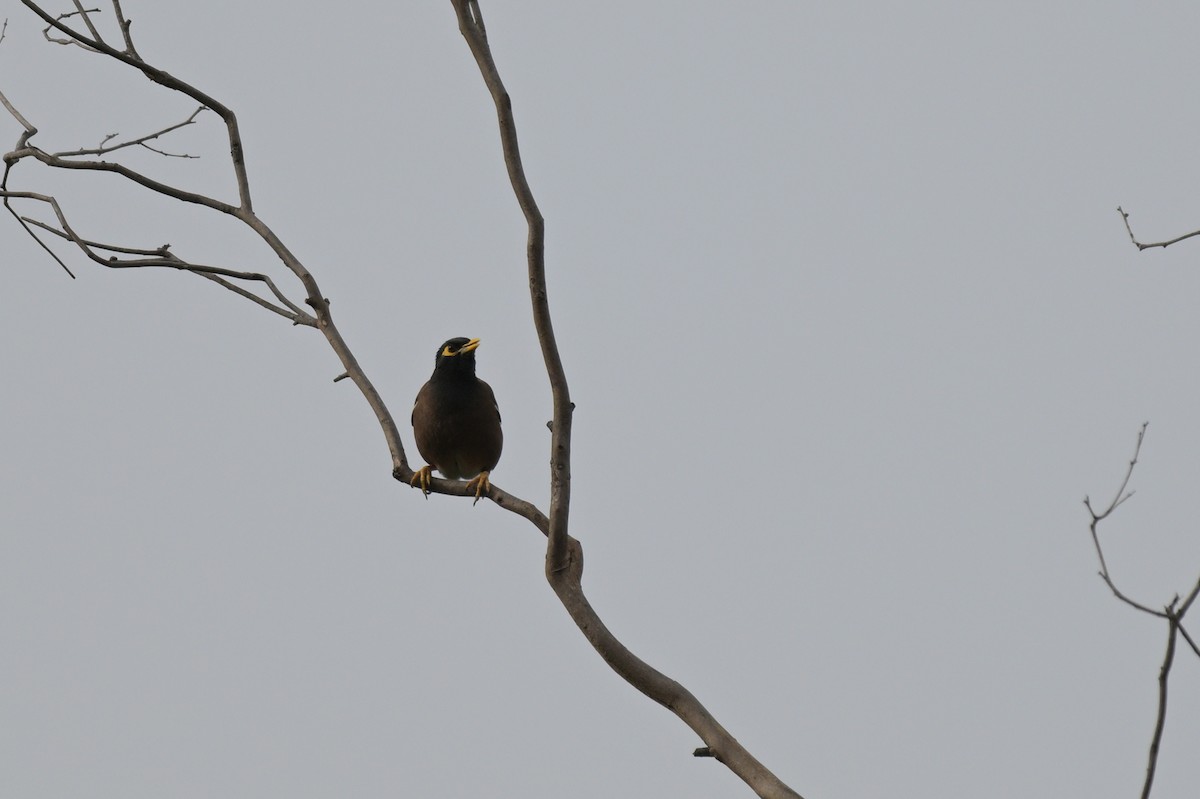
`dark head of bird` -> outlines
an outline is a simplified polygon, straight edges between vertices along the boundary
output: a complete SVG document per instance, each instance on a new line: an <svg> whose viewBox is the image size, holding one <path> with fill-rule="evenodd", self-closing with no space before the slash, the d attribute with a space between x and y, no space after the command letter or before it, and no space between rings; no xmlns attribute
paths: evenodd
<svg viewBox="0 0 1200 799"><path fill-rule="evenodd" d="M482 343L479 338L470 339L463 337L457 337L446 341L439 350L435 362L435 367L431 380L450 379L466 377L474 378L476 366L475 349Z"/></svg>

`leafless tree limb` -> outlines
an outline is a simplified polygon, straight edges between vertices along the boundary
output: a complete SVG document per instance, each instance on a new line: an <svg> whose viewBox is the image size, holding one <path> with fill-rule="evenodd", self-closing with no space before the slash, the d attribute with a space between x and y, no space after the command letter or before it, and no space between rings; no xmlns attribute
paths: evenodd
<svg viewBox="0 0 1200 799"><path fill-rule="evenodd" d="M68 46L77 46L89 51L95 52L95 48L82 41L71 38L65 39L52 36L50 32L54 25L49 23L42 31L44 37L48 42ZM95 39L100 39L89 16L92 13L100 13L100 8L85 10L79 7L80 3L75 3L77 11L60 14L56 19L61 21L79 15L84 19L87 26L92 32Z"/></svg>
<svg viewBox="0 0 1200 799"><path fill-rule="evenodd" d="M142 146L159 154L168 156L193 159L199 156L179 155L163 152L150 147L146 143L184 127L194 124L197 116L208 108L200 106L183 121L169 126L152 133L109 146L107 142L117 137L118 133L108 134L97 148L58 152L53 154L54 158L68 158L82 156L107 154L125 148L133 146Z"/></svg>
<svg viewBox="0 0 1200 799"><path fill-rule="evenodd" d="M1166 650L1159 674L1158 683L1158 704L1155 725L1149 750L1147 770L1140 799L1149 799L1155 774L1160 746L1165 725L1168 696L1168 680L1174 657L1178 623L1174 616L1170 616L1168 620L1169 633Z"/></svg>
<svg viewBox="0 0 1200 799"><path fill-rule="evenodd" d="M297 306L284 295L268 275L188 262L170 252L170 245L164 245L155 249L137 248L102 243L82 238L73 230L55 197L28 192L0 191L7 205L9 199L22 199L42 201L50 206L58 219L59 228L24 215L17 218L28 229L33 226L74 244L90 259L108 268L164 267L191 272L207 278L273 312L301 325L316 326L315 319ZM286 308L279 307L253 293L222 278L262 282ZM102 255L99 251L145 256L141 258L120 258ZM53 253L39 238L44 249Z"/></svg>
<svg viewBox="0 0 1200 799"><path fill-rule="evenodd" d="M95 13L100 13L100 9L91 9L85 10L80 0L73 0L73 4L87 27L93 39L97 41L102 41L101 35L90 18L90 14ZM65 18L60 15L60 19Z"/></svg>
<svg viewBox="0 0 1200 799"><path fill-rule="evenodd" d="M799 797L796 793L758 761L730 734L687 689L638 658L608 630L582 591L583 551L578 541L568 536L571 428L573 406L552 325L545 276L544 247L544 221L533 197L521 160L511 100L500 77L489 44L478 0L452 0L461 33L469 46L496 108L503 155L512 187L528 226L527 251L528 273L534 322L551 385L553 408L551 452L551 493L546 564L547 580L578 627L608 665L639 691L671 710L700 736L706 745L693 754L714 757L728 767L762 797Z"/></svg>
<svg viewBox="0 0 1200 799"><path fill-rule="evenodd" d="M1132 491L1126 491L1139 455L1148 425L1147 421L1142 426L1138 435L1134 454L1128 465L1124 478L1108 507L1099 514L1094 510L1089 497L1085 497L1084 503L1092 517L1090 530L1100 564L1099 574L1117 598L1143 612L1166 619L1166 614L1152 609L1131 599L1119 590L1111 578L1098 536L1097 525L1133 495Z"/></svg>
<svg viewBox="0 0 1200 799"><path fill-rule="evenodd" d="M566 377L553 329L545 277L544 244L544 221L526 177L520 155L511 101L498 72L487 41L486 29L476 0L453 0L461 32L468 44L496 106L504 160L514 193L527 222L527 262L534 322L551 386L553 405L553 420L551 424L551 470L550 531L547 556L547 568L552 571L563 571L569 566L567 545L570 495L570 450L573 404L570 399Z"/></svg>
<svg viewBox="0 0 1200 799"><path fill-rule="evenodd" d="M1131 242L1140 250L1144 250L1152 248L1165 248L1171 245L1190 238L1200 235L1200 229L1174 238L1169 240L1158 242L1145 243L1138 241L1133 232L1129 220L1129 214L1118 205L1117 211L1121 214Z"/></svg>
<svg viewBox="0 0 1200 799"><path fill-rule="evenodd" d="M1178 627L1180 633L1196 655L1200 658L1200 649L1181 623Z"/></svg>
<svg viewBox="0 0 1200 799"><path fill-rule="evenodd" d="M239 207L247 213L252 211L248 174L245 166L242 141L235 114L227 107L202 91L162 70L149 65L140 57L130 43L125 50L116 50L97 38L89 38L52 17L32 0L20 1L49 25L67 36L72 40L141 71L150 80L187 96L218 114L226 126L232 165L238 187ZM129 25L122 14L117 14L122 23L123 36L129 41Z"/></svg>
<svg viewBox="0 0 1200 799"><path fill-rule="evenodd" d="M90 37L61 22L79 12L71 12L56 19L32 0L20 1L53 29L89 50L132 67L154 82L190 98L218 114L225 126L239 200L237 205L162 183L120 164L90 160L74 160L80 153L49 154L29 142L39 131L0 92L0 103L23 128L14 149L3 156L5 165L0 191L6 207L31 236L70 274L69 268L35 232L35 227L69 239L91 259L108 267L166 266L195 272L299 324L317 327L342 362L345 375L356 385L379 422L392 460L394 476L407 483L413 475L394 418L358 362L333 321L330 308L313 275L254 211L237 118L233 111L198 88L142 60L130 36L130 24L116 0L112 0L125 44L123 51L110 47L97 35ZM174 261L171 253L159 255L160 261L114 260L100 256L94 249L145 255L141 248L98 247L72 230L55 198L43 194L8 189L12 169L27 158L53 168L111 172L166 197L207 207L236 219L258 235L302 285L306 294L304 302L316 315L310 317L259 273L219 272L217 268ZM547 517L533 505L492 484L490 498L498 505L527 519L545 534L549 529ZM31 224L11 206L12 199L27 199L49 203L59 220L59 229ZM224 277L263 281L282 304L279 308L231 283ZM468 496L464 482L434 478L428 490L452 496Z"/></svg>
<svg viewBox="0 0 1200 799"><path fill-rule="evenodd" d="M116 18L121 31L125 46L124 53L140 61L140 58L134 46L130 31L131 21L126 18L121 7L119 0L113 0L113 5Z"/></svg>
<svg viewBox="0 0 1200 799"><path fill-rule="evenodd" d="M1142 612L1166 620L1168 627L1168 640L1158 679L1158 702L1155 724L1149 749L1146 775L1141 795L1142 799L1149 799L1157 766L1159 751L1166 721L1169 676L1175 655L1177 638L1181 634L1196 654L1200 657L1200 651L1183 626L1183 618L1187 611L1200 593L1200 579L1181 603L1178 594L1160 612L1130 598L1117 588L1110 576L1097 532L1097 525L1134 494L1127 487L1138 459L1148 425L1144 423L1139 431L1134 453L1121 484L1107 508L1098 513L1094 510L1089 498L1085 498L1084 503L1091 516L1090 532L1101 567L1100 576L1119 600Z"/></svg>
<svg viewBox="0 0 1200 799"><path fill-rule="evenodd" d="M28 219L22 216L14 209L9 201L13 193L3 189L4 182L0 182L0 194L3 198L5 208L16 220L37 244L55 260L59 265L71 278L75 280L75 275L66 264L37 234L33 229ZM48 201L53 198L47 196L30 193L15 193L19 195L28 195L28 198Z"/></svg>
<svg viewBox="0 0 1200 799"><path fill-rule="evenodd" d="M30 146L22 150L15 150L7 155L17 159L31 157L49 166L62 169L85 170L114 173L150 190L174 199L208 207L231 216L239 216L242 209L211 197L181 189L161 182L118 163L106 161L79 161L57 156L34 147Z"/></svg>
<svg viewBox="0 0 1200 799"><path fill-rule="evenodd" d="M108 45L89 16L98 9L85 9L76 1L76 11L54 18L33 0L21 1L45 22L47 39L77 45L136 69L152 81L192 99L201 106L186 122L110 147L106 138L98 148L51 154L30 143L38 131L1 95L5 109L24 127L13 150L4 156L5 166L0 192L8 209L48 252L49 248L35 233L40 230L70 241L90 259L110 268L168 267L193 272L296 322L318 328L341 361L344 372L335 379L351 379L375 414L391 456L394 476L407 484L413 475L394 418L335 325L329 304L312 273L254 211L237 118L233 111L196 87L144 61L135 49L128 22L117 0L112 4L124 44L121 50ZM504 157L512 185L528 226L527 255L533 317L552 389L553 403L550 514L493 484L488 496L495 504L530 521L547 539L546 572L548 581L589 642L613 670L646 695L670 709L698 734L705 744L693 754L717 758L751 786L759 796L800 798L732 737L688 690L636 657L605 626L582 592L583 551L580 543L568 535L572 405L553 329L546 290L544 255L544 223L522 168L510 99L496 70L477 0L452 0L461 29L496 105ZM235 219L257 234L302 286L310 315L291 302L267 275L185 262L167 247L143 248L96 242L74 232L55 197L8 188L13 167L28 160L51 168L108 172L165 197L206 207ZM118 163L97 160L93 157L151 140L192 122L204 107L218 114L225 126L238 197L235 204L172 186ZM57 227L19 214L9 204L16 199L46 203L56 213ZM432 492L456 496L474 496L465 482L435 479L429 487ZM279 304L255 295L232 281L258 281L267 286ZM85 32L68 25L66 19L82 16ZM51 38L51 29L64 39Z"/></svg>

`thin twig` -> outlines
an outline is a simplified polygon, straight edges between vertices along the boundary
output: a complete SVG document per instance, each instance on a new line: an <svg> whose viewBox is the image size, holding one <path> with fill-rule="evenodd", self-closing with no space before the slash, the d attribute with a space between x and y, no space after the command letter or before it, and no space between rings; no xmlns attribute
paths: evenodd
<svg viewBox="0 0 1200 799"><path fill-rule="evenodd" d="M290 312L275 305L255 294L226 280L213 271L197 267L187 269L200 276L215 282L223 287L248 299L266 309L292 321L295 325L317 326L315 319L302 311Z"/></svg>
<svg viewBox="0 0 1200 799"><path fill-rule="evenodd" d="M1178 627L1180 633L1193 651L1200 658L1200 648L1187 631L1181 622Z"/></svg>
<svg viewBox="0 0 1200 799"><path fill-rule="evenodd" d="M202 205L232 216L236 216L238 208L225 202L202 194L186 191L154 179L118 163L106 161L78 161L50 154L35 147L28 146L24 149L9 153L9 157L22 158L31 157L49 166L64 169L86 170L115 173L150 190L181 201Z"/></svg>
<svg viewBox="0 0 1200 799"><path fill-rule="evenodd" d="M121 7L119 0L113 0L114 12L125 43L125 53L138 60L142 60L141 59L134 46L130 31L131 21L126 18Z"/></svg>
<svg viewBox="0 0 1200 799"><path fill-rule="evenodd" d="M200 158L200 156L183 153L172 153L154 147L143 142L139 144L141 147L157 154L165 157L196 160Z"/></svg>
<svg viewBox="0 0 1200 799"><path fill-rule="evenodd" d="M161 267L191 272L210 279L269 310L301 325L315 326L317 321L287 298L268 275L188 262L171 253L169 244L151 249L108 244L83 238L71 228L61 207L54 197L26 192L5 192L5 198L40 200L50 205L59 221L60 229L27 216L18 217L22 223L36 227L73 243L92 260L106 267L115 269ZM222 278L262 282L286 308L274 305L261 297ZM100 255L96 250L147 257L133 259L122 259Z"/></svg>
<svg viewBox="0 0 1200 799"><path fill-rule="evenodd" d="M1178 615L1181 617L1185 614L1200 594L1200 580L1198 580L1180 606Z"/></svg>
<svg viewBox="0 0 1200 799"><path fill-rule="evenodd" d="M1155 610L1132 599L1119 590L1111 578L1098 535L1098 523L1105 519L1127 500L1133 496L1134 492L1126 490L1139 456L1148 425L1146 421L1139 430L1134 454L1129 463L1123 480L1109 505L1103 512L1097 513L1090 502L1090 497L1085 497L1084 503L1091 516L1090 531L1100 565L1100 576L1118 599L1143 612L1163 618L1167 618L1165 613Z"/></svg>
<svg viewBox="0 0 1200 799"><path fill-rule="evenodd" d="M1200 235L1200 229L1169 240L1159 242L1145 243L1138 241L1133 232L1129 220L1129 214L1122 209L1119 205L1117 211L1121 214L1131 242L1140 250L1145 250L1151 248L1165 248L1171 245L1190 238Z"/></svg>
<svg viewBox="0 0 1200 799"><path fill-rule="evenodd" d="M10 194L4 191L3 196L4 205L7 211L13 216L26 232L44 251L48 253L53 260L73 279L76 279L75 275L65 263L36 233L25 218L20 215L11 205L9 201Z"/></svg>
<svg viewBox="0 0 1200 799"><path fill-rule="evenodd" d="M76 11L62 14L54 20L50 20L49 16L44 14L44 19L48 24L42 31L45 39L49 42L66 46L74 45L90 52L98 52L97 48L85 39L73 36L67 39L56 38L50 35L51 28L67 29L56 22L60 21L82 13L90 28L92 24L87 18L87 11ZM100 13L100 9L90 9L91 12Z"/></svg>
<svg viewBox="0 0 1200 799"><path fill-rule="evenodd" d="M53 158L68 158L82 156L107 154L128 147L140 145L161 154L170 156L174 154L160 152L149 147L145 143L158 138L181 128L194 124L197 117L200 113L208 109L204 106L200 106L181 122L166 127L156 132L125 141L108 147L107 142L119 135L115 133L107 135L97 148L80 149L72 151L62 151L51 154ZM172 157L196 158L196 156L185 155Z"/></svg>

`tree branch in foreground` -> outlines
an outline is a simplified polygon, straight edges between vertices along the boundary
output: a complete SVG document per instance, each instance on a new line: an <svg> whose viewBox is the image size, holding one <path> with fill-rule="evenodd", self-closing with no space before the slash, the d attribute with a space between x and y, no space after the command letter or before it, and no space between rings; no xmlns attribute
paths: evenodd
<svg viewBox="0 0 1200 799"><path fill-rule="evenodd" d="M1098 525L1134 494L1127 488L1138 459L1148 425L1144 423L1139 431L1134 453L1121 484L1109 505L1100 513L1094 509L1089 498L1085 497L1084 504L1091 516L1090 531L1100 565L1100 576L1119 600L1141 612L1166 620L1168 627L1166 651L1159 671L1159 684L1156 720L1149 749L1147 770L1141 795L1142 799L1149 799L1155 774L1160 746L1165 726L1168 694L1168 683L1176 649L1177 638L1180 634L1200 658L1200 651L1183 625L1183 618L1200 592L1200 579L1181 603L1178 593L1160 612L1132 599L1118 589L1110 575L1098 535Z"/></svg>
<svg viewBox="0 0 1200 799"><path fill-rule="evenodd" d="M237 118L233 111L196 87L144 61L134 46L129 25L117 0L111 3L122 42L119 48L109 44L91 16L99 12L76 3L76 10L55 18L32 0L21 1L46 23L46 38L119 61L169 90L186 96L201 106L184 122L111 146L106 136L98 148L49 153L32 142L39 131L0 92L0 102L22 128L15 147L5 155L0 191L5 207L30 235L66 269L66 265L38 233L71 243L91 260L109 268L167 267L204 277L299 325L319 329L345 369L335 380L351 379L380 423L395 478L407 484L413 476L394 418L335 325L328 302L312 273L254 211ZM522 516L547 537L546 575L553 589L586 638L617 673L649 697L669 708L700 736L705 745L693 754L717 758L763 797L799 797L745 750L685 688L638 659L606 628L582 592L583 547L568 534L572 405L551 322L544 270L544 224L521 165L510 101L496 70L476 0L452 0L459 23L497 107L505 164L529 229L527 249L533 318L550 380L554 400L549 514L492 484L489 497L499 507ZM304 299L296 301L267 274L190 262L172 252L169 245L148 247L102 242L76 232L56 197L41 192L10 188L17 165L54 169L105 172L171 200L195 204L238 221L256 234L300 287ZM210 109L223 121L237 193L236 202L202 194L162 182L118 162L97 158L157 139L195 121L201 110ZM455 496L474 496L462 481L434 479L430 491ZM13 202L35 203L53 212L53 223L17 211ZM249 289L254 283L267 288L269 299ZM82 29L69 23L81 19Z"/></svg>

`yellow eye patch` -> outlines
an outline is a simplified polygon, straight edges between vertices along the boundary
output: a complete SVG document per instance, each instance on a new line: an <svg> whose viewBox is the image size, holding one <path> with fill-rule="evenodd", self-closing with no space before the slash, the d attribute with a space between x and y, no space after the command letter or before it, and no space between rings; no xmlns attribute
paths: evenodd
<svg viewBox="0 0 1200 799"><path fill-rule="evenodd" d="M452 350L450 345L446 345L442 352L442 357L451 357L463 353L472 351L479 347L481 339L475 338L470 340L457 351Z"/></svg>

